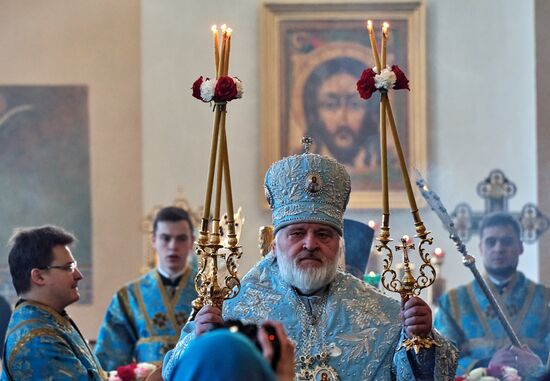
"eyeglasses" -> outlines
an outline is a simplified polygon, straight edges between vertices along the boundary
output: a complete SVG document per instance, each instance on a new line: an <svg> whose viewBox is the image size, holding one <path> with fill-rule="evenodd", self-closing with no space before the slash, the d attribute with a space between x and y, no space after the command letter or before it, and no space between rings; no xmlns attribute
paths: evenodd
<svg viewBox="0 0 550 381"><path fill-rule="evenodd" d="M76 261L63 265L50 265L40 269L44 270L55 269L59 269L64 271L74 273L78 266L77 261Z"/></svg>

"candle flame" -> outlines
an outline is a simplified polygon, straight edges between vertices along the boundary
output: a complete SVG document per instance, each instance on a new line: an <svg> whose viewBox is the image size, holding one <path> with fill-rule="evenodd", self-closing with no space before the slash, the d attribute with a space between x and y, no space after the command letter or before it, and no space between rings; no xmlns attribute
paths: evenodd
<svg viewBox="0 0 550 381"><path fill-rule="evenodd" d="M439 257L443 257L444 255L444 254L443 250L439 247L438 247L434 249L434 254Z"/></svg>
<svg viewBox="0 0 550 381"><path fill-rule="evenodd" d="M385 22L383 24L382 31L383 29L383 33L387 33L387 32L389 28L389 23Z"/></svg>
<svg viewBox="0 0 550 381"><path fill-rule="evenodd" d="M226 24L222 24L221 27L222 33L225 33L227 28L227 25Z"/></svg>
<svg viewBox="0 0 550 381"><path fill-rule="evenodd" d="M226 30L227 36L231 36L232 30L231 28L227 28Z"/></svg>
<svg viewBox="0 0 550 381"><path fill-rule="evenodd" d="M212 25L211 29L213 33L217 32L217 25Z"/></svg>
<svg viewBox="0 0 550 381"><path fill-rule="evenodd" d="M374 271L370 271L368 274L369 277L375 277L377 275Z"/></svg>
<svg viewBox="0 0 550 381"><path fill-rule="evenodd" d="M369 227L374 228L375 228L376 224L377 223L373 220L369 220L367 224Z"/></svg>
<svg viewBox="0 0 550 381"><path fill-rule="evenodd" d="M371 20L367 20L367 27L369 31L372 30L373 26L372 27L372 22Z"/></svg>
<svg viewBox="0 0 550 381"><path fill-rule="evenodd" d="M402 241L403 239L406 243L407 242L411 239L410 238L408 235L404 235L402 238Z"/></svg>

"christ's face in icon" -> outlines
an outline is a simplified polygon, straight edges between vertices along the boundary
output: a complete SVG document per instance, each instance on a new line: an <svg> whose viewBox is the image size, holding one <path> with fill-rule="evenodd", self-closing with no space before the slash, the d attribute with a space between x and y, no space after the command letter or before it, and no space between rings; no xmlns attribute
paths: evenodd
<svg viewBox="0 0 550 381"><path fill-rule="evenodd" d="M358 147L358 140L361 136L366 103L359 98L355 90L356 84L356 78L347 73L342 72L329 77L320 87L317 98L319 114L320 119L324 127L327 136L339 150L350 150L354 145Z"/></svg>

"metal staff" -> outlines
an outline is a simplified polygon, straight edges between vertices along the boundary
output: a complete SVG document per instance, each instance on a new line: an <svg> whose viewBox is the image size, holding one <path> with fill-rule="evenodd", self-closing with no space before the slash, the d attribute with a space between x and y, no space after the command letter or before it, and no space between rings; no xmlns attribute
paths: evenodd
<svg viewBox="0 0 550 381"><path fill-rule="evenodd" d="M453 222L442 202L439 196L429 188L427 184L417 170L417 179L416 183L419 188L422 195L430 206L440 219L448 231L451 239L455 244L457 249L463 256L463 264L471 271L486 297L496 313L498 318L514 346L523 347L518 337L492 292L484 279L479 272L475 264L475 257L468 254L467 248L462 242L457 232Z"/></svg>

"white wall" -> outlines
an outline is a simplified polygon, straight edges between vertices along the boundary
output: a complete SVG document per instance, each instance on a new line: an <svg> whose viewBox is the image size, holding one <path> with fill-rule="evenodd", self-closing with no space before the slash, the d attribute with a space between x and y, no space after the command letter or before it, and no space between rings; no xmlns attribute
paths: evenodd
<svg viewBox="0 0 550 381"><path fill-rule="evenodd" d="M518 186L518 193L510 203L511 210L517 210L528 201L536 202L533 5L531 1L501 0L428 0L427 5L427 53L428 123L430 171L428 177L434 190L438 192L451 211L461 201L467 202L476 210L483 209L483 202L475 193L476 186L493 168L501 168ZM258 258L256 240L258 226L270 222L270 216L261 208L262 181L259 171L260 152L259 99L259 0L228 2L210 0L198 2L166 1L162 2L142 1L143 25L143 121L144 209L160 202L167 203L173 199L177 186L182 185L193 204L203 204L212 119L212 114L208 107L191 97L189 88L198 75L212 75L213 65L210 24L228 23L234 30L230 73L239 76L245 84L245 97L229 105L229 143L235 203L243 206L247 220L245 226L243 267L247 268ZM423 216L436 241L433 246L442 246L448 254L443 272L452 287L471 278L433 213L425 210ZM412 226L409 212L394 212L392 216L392 234L396 237L410 232ZM537 247L529 246L520 265L531 277L537 279ZM380 210L348 211L350 218L380 220ZM477 238L468 244L472 254L477 254Z"/></svg>
<svg viewBox="0 0 550 381"><path fill-rule="evenodd" d="M141 237L139 222L142 215L141 202L141 130L140 109L139 4L131 0L113 2L108 0L80 1L53 0L43 1L20 0L16 1L0 0L0 83L8 85L86 85L89 89L89 113L92 202L92 231L94 304L90 305L74 305L68 309L86 337L95 337L106 307L116 289L136 275L141 265Z"/></svg>

